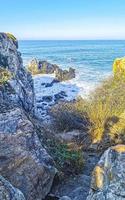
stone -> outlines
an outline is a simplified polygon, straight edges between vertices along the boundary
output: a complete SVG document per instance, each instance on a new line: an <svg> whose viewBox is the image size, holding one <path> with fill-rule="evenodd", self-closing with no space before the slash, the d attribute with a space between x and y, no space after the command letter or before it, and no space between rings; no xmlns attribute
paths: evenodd
<svg viewBox="0 0 125 200"><path fill-rule="evenodd" d="M87 198L87 200L98 200L102 199L103 200L124 200L125 198L125 191L124 187L125 181L125 145L118 145L114 146L109 148L109 149L105 151L100 160L95 168L93 172L91 184L91 189Z"/></svg>
<svg viewBox="0 0 125 200"><path fill-rule="evenodd" d="M59 68L57 68L55 72L55 78L59 81L65 81L70 80L74 78L75 78L75 69L71 68L68 69L70 70L63 70Z"/></svg>
<svg viewBox="0 0 125 200"><path fill-rule="evenodd" d="M28 119L22 109L15 107L8 110L7 109L2 113L0 113L0 174L6 178L13 185L21 190L25 196L26 200L40 200L45 198L45 197L50 191L56 171L53 160L42 146L32 124Z"/></svg>
<svg viewBox="0 0 125 200"><path fill-rule="evenodd" d="M11 94L11 96L3 96L3 101L9 102L11 100L10 99L24 107L25 110L33 113L34 103L34 98L33 81L31 76L29 72L27 72L27 71L23 65L23 64L20 52L18 52L18 43L11 34L1 33L0 34L0 68L7 70L11 73L12 77L9 83L15 92L16 93Z"/></svg>
<svg viewBox="0 0 125 200"><path fill-rule="evenodd" d="M21 191L11 185L11 183L9 182L1 176L0 177L0 200L25 200L25 198Z"/></svg>

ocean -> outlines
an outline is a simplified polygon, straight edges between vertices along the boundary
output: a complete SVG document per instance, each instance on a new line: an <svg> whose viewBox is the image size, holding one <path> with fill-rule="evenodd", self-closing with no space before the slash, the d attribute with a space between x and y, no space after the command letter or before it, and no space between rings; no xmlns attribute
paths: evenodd
<svg viewBox="0 0 125 200"><path fill-rule="evenodd" d="M80 92L82 96L86 95L102 82L104 79L112 74L112 65L115 58L121 57L125 56L125 41L121 40L89 40L69 41L65 40L64 42L63 40L57 41L30 41L32 40L26 41L19 41L19 50L21 51L23 59L25 65L33 58L37 58L42 60L46 60L52 63L58 64L61 68L65 69L69 67L72 67L76 69L76 78L71 81L71 83L76 84L76 86L80 88Z"/></svg>

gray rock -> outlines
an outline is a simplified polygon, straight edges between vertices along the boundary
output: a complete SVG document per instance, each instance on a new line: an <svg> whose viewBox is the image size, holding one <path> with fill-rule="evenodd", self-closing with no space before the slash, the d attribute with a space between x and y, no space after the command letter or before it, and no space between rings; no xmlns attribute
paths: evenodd
<svg viewBox="0 0 125 200"><path fill-rule="evenodd" d="M106 200L125 200L125 145L118 145L108 149L103 155L94 170L93 173L91 185L91 189L88 198L87 196L87 200L101 200L99 199Z"/></svg>
<svg viewBox="0 0 125 200"><path fill-rule="evenodd" d="M11 108L9 111L5 110L4 113L0 113L0 174L6 178L15 186L21 190L25 196L27 200L39 200L44 199L49 192L56 172L52 158L47 154L46 150L42 147L32 124L27 118L23 111L19 108Z"/></svg>
<svg viewBox="0 0 125 200"><path fill-rule="evenodd" d="M14 187L5 179L1 176L0 177L0 200L25 200L25 198L21 191Z"/></svg>
<svg viewBox="0 0 125 200"><path fill-rule="evenodd" d="M10 82L11 88L16 92L10 95L12 96L7 95L1 96L4 98L3 101L9 102L10 100L16 102L24 107L27 111L32 112L33 112L34 103L33 84L32 78L29 72L24 68L20 52L19 53L17 49L18 47L18 43L16 39L13 39L14 36L8 36L8 34L2 33L0 33L0 67L4 68L10 71L12 75L12 78Z"/></svg>

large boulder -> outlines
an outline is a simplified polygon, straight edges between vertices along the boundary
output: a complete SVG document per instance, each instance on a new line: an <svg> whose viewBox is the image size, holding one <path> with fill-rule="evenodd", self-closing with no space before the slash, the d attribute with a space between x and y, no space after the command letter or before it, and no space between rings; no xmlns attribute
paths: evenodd
<svg viewBox="0 0 125 200"><path fill-rule="evenodd" d="M91 185L91 189L88 197L87 200L125 200L125 145L118 145L108 149L102 156L98 164L95 168L93 172L92 180Z"/></svg>
<svg viewBox="0 0 125 200"><path fill-rule="evenodd" d="M11 72L11 78L10 83L15 92L15 94L11 95L11 98L12 99L18 103L16 104L18 104L22 105L24 109L28 111L33 113L34 101L33 87L33 83L32 78L29 72L24 68L20 52L18 52L18 43L16 39L13 35L4 33L0 33L0 69L5 69L9 71L10 74ZM9 98L10 96L9 95L7 101L11 100Z"/></svg>
<svg viewBox="0 0 125 200"><path fill-rule="evenodd" d="M9 182L1 176L0 177L0 200L25 200L25 198L21 191L11 185L11 183Z"/></svg>
<svg viewBox="0 0 125 200"><path fill-rule="evenodd" d="M41 144L38 138L34 128L32 124L28 119L24 113L24 111L19 108L6 108L0 112L0 174L10 181L13 185L21 190L27 200L39 200L44 199L49 192L56 172L52 158L48 154Z"/></svg>

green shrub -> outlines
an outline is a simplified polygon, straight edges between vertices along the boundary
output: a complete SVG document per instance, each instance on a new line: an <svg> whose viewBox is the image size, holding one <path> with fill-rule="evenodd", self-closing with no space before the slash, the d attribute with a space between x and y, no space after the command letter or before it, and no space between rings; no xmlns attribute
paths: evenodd
<svg viewBox="0 0 125 200"><path fill-rule="evenodd" d="M57 143L56 141L52 140L50 142L50 139L47 143L47 144L49 151L50 154L53 158L56 164L57 169L61 172L62 172L66 175L71 174L77 174L81 172L83 170L84 162L82 151L77 149L73 150L69 148L67 144Z"/></svg>
<svg viewBox="0 0 125 200"><path fill-rule="evenodd" d="M0 68L0 85L2 85L6 83L7 81L11 79L11 73L7 70L3 68Z"/></svg>

